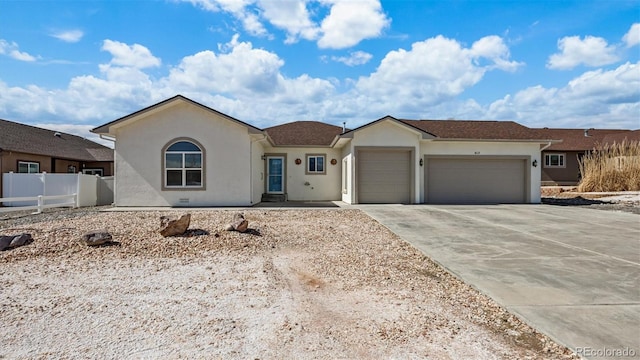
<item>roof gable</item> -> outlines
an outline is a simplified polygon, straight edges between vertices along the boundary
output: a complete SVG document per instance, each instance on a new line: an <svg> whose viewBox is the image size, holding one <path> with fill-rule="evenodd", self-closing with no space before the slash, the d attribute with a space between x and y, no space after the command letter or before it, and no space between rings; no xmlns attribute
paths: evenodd
<svg viewBox="0 0 640 360"><path fill-rule="evenodd" d="M354 129L348 131L341 135L344 137L352 137L354 133L359 131L376 125L382 122L388 121L405 128L405 129L422 135L423 138L431 138L435 137L435 135L424 130L416 127L412 124L397 119L389 115L388 115L379 119L363 125Z"/></svg>
<svg viewBox="0 0 640 360"><path fill-rule="evenodd" d="M10 151L41 155L69 159L88 161L113 161L113 150L107 147L102 145L78 136L65 133L36 127L0 119L0 149L4 151Z"/></svg>
<svg viewBox="0 0 640 360"><path fill-rule="evenodd" d="M250 133L262 133L261 129L204 105L181 95L177 95L173 97L153 105L147 107L125 116L102 125L91 130L91 132L102 134L107 134L114 135L112 130L123 125L151 115L181 103L186 103L200 108L204 110L215 114L223 118L243 126L247 127Z"/></svg>

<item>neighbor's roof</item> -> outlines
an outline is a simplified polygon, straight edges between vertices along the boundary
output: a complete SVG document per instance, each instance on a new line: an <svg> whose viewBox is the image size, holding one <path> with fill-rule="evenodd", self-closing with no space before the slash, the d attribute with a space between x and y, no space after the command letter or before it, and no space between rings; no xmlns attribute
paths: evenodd
<svg viewBox="0 0 640 360"><path fill-rule="evenodd" d="M541 129L534 129L541 134L540 136L560 139L564 140L560 143L554 144L545 150L550 151L586 151L591 150L600 145L606 143L605 139L610 136L617 137L621 135L630 133L632 131L619 129L577 129L555 128L539 128ZM585 136L585 131L587 132L587 136Z"/></svg>
<svg viewBox="0 0 640 360"><path fill-rule="evenodd" d="M102 145L78 136L9 121L0 119L0 149L3 151L10 151L49 156L59 158L87 161L113 161L114 157L113 150ZM57 132L59 136L55 135Z"/></svg>
<svg viewBox="0 0 640 360"><path fill-rule="evenodd" d="M630 142L635 141L640 141L640 130L631 130L633 131L622 132L611 134L606 135L603 140L602 143L606 144L621 143L624 141Z"/></svg>
<svg viewBox="0 0 640 360"><path fill-rule="evenodd" d="M264 129L276 146L330 146L335 138L343 132L342 127L332 125L315 121L297 121L271 127Z"/></svg>
<svg viewBox="0 0 640 360"><path fill-rule="evenodd" d="M450 139L481 140L529 140L552 139L560 139L556 137L540 137L540 134L530 128L524 126L512 121L489 121L467 120L398 120L404 123L436 136L438 138Z"/></svg>

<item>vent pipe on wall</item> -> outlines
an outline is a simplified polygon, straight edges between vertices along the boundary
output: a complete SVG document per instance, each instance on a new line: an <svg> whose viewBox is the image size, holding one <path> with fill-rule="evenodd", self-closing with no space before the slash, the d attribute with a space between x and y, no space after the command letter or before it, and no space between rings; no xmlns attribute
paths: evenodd
<svg viewBox="0 0 640 360"><path fill-rule="evenodd" d="M343 122L342 133L345 133L346 131L346 122Z"/></svg>

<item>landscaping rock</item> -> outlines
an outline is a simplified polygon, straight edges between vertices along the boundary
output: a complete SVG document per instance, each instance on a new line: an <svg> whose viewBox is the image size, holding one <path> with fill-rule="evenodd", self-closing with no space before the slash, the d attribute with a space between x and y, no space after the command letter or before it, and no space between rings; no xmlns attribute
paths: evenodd
<svg viewBox="0 0 640 360"><path fill-rule="evenodd" d="M112 238L111 234L105 231L92 231L94 232L89 232L83 235L82 240L86 245L91 246L97 246L102 245L106 243L111 242Z"/></svg>
<svg viewBox="0 0 640 360"><path fill-rule="evenodd" d="M22 246L33 240L31 234L27 233L25 233L14 236L9 246L11 248Z"/></svg>
<svg viewBox="0 0 640 360"><path fill-rule="evenodd" d="M224 228L228 231L230 231L234 230L240 232L246 232L248 228L248 221L247 221L242 213L236 213L233 218L232 223L228 224L226 228Z"/></svg>
<svg viewBox="0 0 640 360"><path fill-rule="evenodd" d="M17 247L22 246L33 240L31 234L25 233L16 235L0 236L0 251L8 249L16 248Z"/></svg>
<svg viewBox="0 0 640 360"><path fill-rule="evenodd" d="M0 236L0 251L2 251L9 248L10 245L13 238L13 236Z"/></svg>
<svg viewBox="0 0 640 360"><path fill-rule="evenodd" d="M181 235L185 233L189 226L190 222L191 214L186 214L177 219L172 219L166 216L160 216L161 223L161 227L160 234L165 237Z"/></svg>

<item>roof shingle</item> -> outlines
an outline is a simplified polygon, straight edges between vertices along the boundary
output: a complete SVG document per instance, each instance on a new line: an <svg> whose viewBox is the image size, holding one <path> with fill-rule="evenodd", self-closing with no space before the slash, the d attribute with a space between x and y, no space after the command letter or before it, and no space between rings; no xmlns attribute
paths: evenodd
<svg viewBox="0 0 640 360"><path fill-rule="evenodd" d="M264 129L276 145L281 146L330 146L336 136L342 133L342 127L340 127L316 121L297 121L271 127Z"/></svg>
<svg viewBox="0 0 640 360"><path fill-rule="evenodd" d="M512 121L488 121L466 120L399 120L404 123L434 135L439 138L454 139L464 139L469 140L473 139L482 140L524 140L559 139L548 137L540 137L540 134L530 128L524 126Z"/></svg>
<svg viewBox="0 0 640 360"><path fill-rule="evenodd" d="M547 138L562 139L562 143L553 144L545 150L550 151L587 151L592 150L598 146L606 143L605 139L610 136L618 136L630 133L632 131L617 129L590 129L586 130L580 129L552 128L543 128L539 129L534 129L543 137Z"/></svg>
<svg viewBox="0 0 640 360"><path fill-rule="evenodd" d="M65 133L45 129L1 119L0 120L0 149L4 151L13 151L69 159L87 161L113 161L114 157L112 149L81 137ZM59 136L55 135L57 132Z"/></svg>

